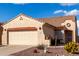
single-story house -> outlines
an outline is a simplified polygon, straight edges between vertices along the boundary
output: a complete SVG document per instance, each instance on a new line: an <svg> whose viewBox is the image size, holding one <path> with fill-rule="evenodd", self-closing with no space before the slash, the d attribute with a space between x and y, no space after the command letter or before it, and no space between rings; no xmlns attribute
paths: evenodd
<svg viewBox="0 0 79 59"><path fill-rule="evenodd" d="M1 33L0 38L1 38L0 41L1 41L0 44L3 45L31 45L35 46L43 44L50 45L56 45L54 44L58 45L62 45L71 41L72 41L76 42L77 34L77 28L76 17L74 16L66 16L51 18L34 18L27 16L23 14L21 14L17 16L11 20L1 25L0 30L1 28L0 33Z"/></svg>

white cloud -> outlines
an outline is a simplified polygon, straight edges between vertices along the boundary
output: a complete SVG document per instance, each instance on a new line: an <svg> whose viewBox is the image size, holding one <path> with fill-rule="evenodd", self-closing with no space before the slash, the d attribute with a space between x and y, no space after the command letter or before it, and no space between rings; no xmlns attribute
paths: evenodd
<svg viewBox="0 0 79 59"><path fill-rule="evenodd" d="M74 16L79 15L79 10L75 9L74 9L70 11L62 10L56 10L54 13L54 14L61 13L61 12L65 14L64 15L68 16L69 15L76 15Z"/></svg>
<svg viewBox="0 0 79 59"><path fill-rule="evenodd" d="M73 10L72 10L66 13L65 15L79 15L79 10L75 9Z"/></svg>
<svg viewBox="0 0 79 59"><path fill-rule="evenodd" d="M62 10L58 10L53 13L55 14L63 12L61 13L67 13L67 11Z"/></svg>
<svg viewBox="0 0 79 59"><path fill-rule="evenodd" d="M29 3L14 3L12 4L22 5L27 4Z"/></svg>
<svg viewBox="0 0 79 59"><path fill-rule="evenodd" d="M62 3L59 5L66 6L70 6L78 4L76 3Z"/></svg>

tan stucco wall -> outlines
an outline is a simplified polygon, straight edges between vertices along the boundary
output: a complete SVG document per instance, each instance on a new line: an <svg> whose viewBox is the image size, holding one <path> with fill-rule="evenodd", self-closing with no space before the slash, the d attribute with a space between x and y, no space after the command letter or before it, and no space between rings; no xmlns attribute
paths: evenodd
<svg viewBox="0 0 79 59"><path fill-rule="evenodd" d="M4 29L7 28L5 29L10 28L23 27L38 27L36 28L40 27L41 24L41 27L43 23L42 23L31 18L26 17L21 15L22 16L20 16L16 18L11 21L10 21L4 25L3 26ZM24 20L20 20L20 17L24 18L22 19Z"/></svg>
<svg viewBox="0 0 79 59"><path fill-rule="evenodd" d="M2 45L7 45L7 31L4 31L3 29L2 40Z"/></svg>
<svg viewBox="0 0 79 59"><path fill-rule="evenodd" d="M64 26L64 24L67 29L72 31L73 33L72 32L73 40L75 43L76 41L76 23L74 21L70 20L67 20L63 23L60 24L63 26ZM67 25L67 23L70 23L71 25L69 28Z"/></svg>
<svg viewBox="0 0 79 59"><path fill-rule="evenodd" d="M39 27L43 28L42 27L43 23L37 21L31 18L26 17L22 15L21 16L23 19L24 20L20 20L20 16L11 21L7 23L4 25L3 26L3 30L2 39L2 43L3 45L7 45L7 29L10 28L25 27L36 27L37 28L38 36L39 44L43 44L44 42L44 37L43 30L39 30ZM6 32L5 30L6 28Z"/></svg>

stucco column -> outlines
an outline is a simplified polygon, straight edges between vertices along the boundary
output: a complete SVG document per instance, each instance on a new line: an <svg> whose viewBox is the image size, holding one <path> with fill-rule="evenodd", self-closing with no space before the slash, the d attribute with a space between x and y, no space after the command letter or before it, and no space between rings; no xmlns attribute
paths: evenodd
<svg viewBox="0 0 79 59"><path fill-rule="evenodd" d="M64 31L63 36L63 40L65 44L65 30L62 31Z"/></svg>
<svg viewBox="0 0 79 59"><path fill-rule="evenodd" d="M73 30L72 35L72 39L75 43L76 41L76 34L75 30Z"/></svg>
<svg viewBox="0 0 79 59"><path fill-rule="evenodd" d="M3 31L2 38L2 45L7 45L7 31Z"/></svg>

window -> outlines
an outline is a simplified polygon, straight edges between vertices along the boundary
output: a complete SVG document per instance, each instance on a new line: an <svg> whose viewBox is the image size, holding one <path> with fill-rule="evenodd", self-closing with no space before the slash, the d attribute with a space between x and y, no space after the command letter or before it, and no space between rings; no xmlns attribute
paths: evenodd
<svg viewBox="0 0 79 59"><path fill-rule="evenodd" d="M66 24L68 28L69 27L72 25L69 23Z"/></svg>

